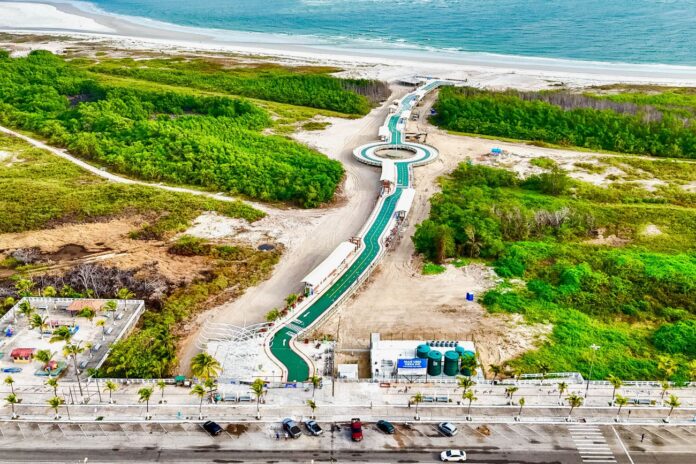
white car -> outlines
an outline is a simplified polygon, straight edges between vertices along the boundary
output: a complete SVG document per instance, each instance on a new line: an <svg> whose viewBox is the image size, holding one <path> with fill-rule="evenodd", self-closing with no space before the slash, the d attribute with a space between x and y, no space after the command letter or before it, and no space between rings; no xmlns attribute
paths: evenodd
<svg viewBox="0 0 696 464"><path fill-rule="evenodd" d="M466 453L462 450L445 450L447 451L442 451L440 457L442 462L466 462Z"/></svg>

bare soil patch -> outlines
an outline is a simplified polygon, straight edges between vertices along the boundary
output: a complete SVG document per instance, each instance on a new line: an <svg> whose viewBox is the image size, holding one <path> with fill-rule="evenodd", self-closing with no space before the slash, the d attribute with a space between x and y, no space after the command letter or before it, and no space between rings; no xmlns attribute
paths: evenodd
<svg viewBox="0 0 696 464"><path fill-rule="evenodd" d="M192 257L177 256L167 252L168 243L161 241L145 241L129 239L128 233L142 225L143 219L135 216L96 223L62 225L52 229L5 234L0 234L0 254L6 255L17 249L37 247L41 254L41 264L35 272L55 272L81 263L92 262L124 269L147 267L173 283L186 283L203 274L210 266L209 258L196 256Z"/></svg>

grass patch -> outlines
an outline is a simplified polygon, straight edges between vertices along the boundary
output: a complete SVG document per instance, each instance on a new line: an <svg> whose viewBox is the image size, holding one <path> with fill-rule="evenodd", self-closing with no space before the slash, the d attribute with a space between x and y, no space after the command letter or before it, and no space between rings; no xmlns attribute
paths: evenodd
<svg viewBox="0 0 696 464"><path fill-rule="evenodd" d="M545 157L539 157L537 158L533 158L530 162L531 165L535 166L540 168L549 170L555 167L557 167L557 163L553 160L549 158Z"/></svg>
<svg viewBox="0 0 696 464"><path fill-rule="evenodd" d="M225 202L188 194L164 191L150 187L112 183L85 171L73 164L54 155L32 147L19 139L0 134L0 150L9 151L21 161L0 168L0 190L4 193L0 198L0 233L17 232L46 228L62 223L76 223L103 220L126 214L139 214L151 218L148 228L156 236L179 231L187 227L192 219L204 211L215 211L231 217L238 217L253 221L260 219L263 213L239 201Z"/></svg>
<svg viewBox="0 0 696 464"><path fill-rule="evenodd" d="M435 275L440 274L445 272L446 268L444 266L430 262L425 262L422 267L422 271L421 271L423 275Z"/></svg>

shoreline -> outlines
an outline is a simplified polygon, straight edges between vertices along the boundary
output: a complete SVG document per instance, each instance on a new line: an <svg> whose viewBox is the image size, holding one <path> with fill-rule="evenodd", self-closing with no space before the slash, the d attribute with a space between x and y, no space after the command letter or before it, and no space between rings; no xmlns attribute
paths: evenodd
<svg viewBox="0 0 696 464"><path fill-rule="evenodd" d="M145 18L134 18L103 12L90 3L45 1L25 2L0 1L0 32L68 36L82 40L109 41L115 46L128 49L161 49L185 51L226 52L257 56L262 55L272 58L334 64L348 70L348 74L363 77L390 80L409 75L427 75L453 79L470 79L474 85L505 88L512 87L526 89L534 81L534 87L557 85L583 86L616 83L654 84L684 86L696 86L696 67L688 66L595 62L441 50L430 50L409 46L365 41L365 46L360 47L357 41L343 47L315 37L283 35L196 28L165 23Z"/></svg>

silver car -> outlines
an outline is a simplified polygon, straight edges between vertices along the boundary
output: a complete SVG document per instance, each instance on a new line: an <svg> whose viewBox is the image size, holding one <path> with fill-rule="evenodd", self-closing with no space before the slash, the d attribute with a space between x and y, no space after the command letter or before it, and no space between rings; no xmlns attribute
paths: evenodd
<svg viewBox="0 0 696 464"><path fill-rule="evenodd" d="M457 427L453 424L449 422L443 422L439 424L438 425L438 430L445 435L449 437L451 437L455 436L458 432L458 431Z"/></svg>

